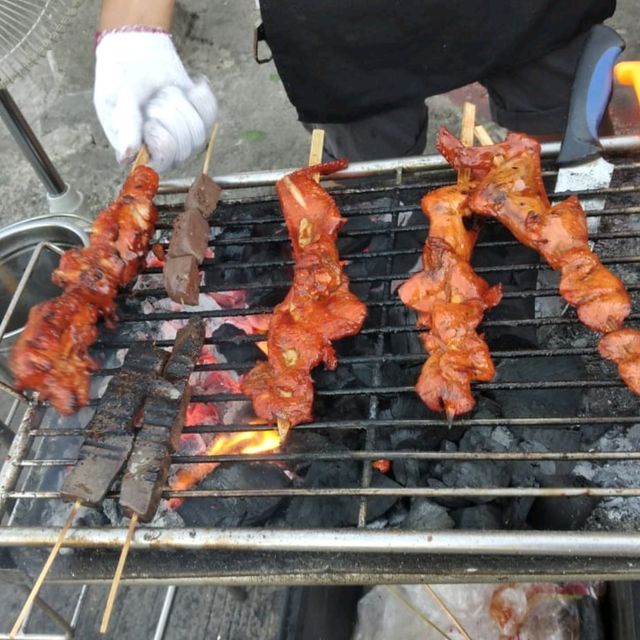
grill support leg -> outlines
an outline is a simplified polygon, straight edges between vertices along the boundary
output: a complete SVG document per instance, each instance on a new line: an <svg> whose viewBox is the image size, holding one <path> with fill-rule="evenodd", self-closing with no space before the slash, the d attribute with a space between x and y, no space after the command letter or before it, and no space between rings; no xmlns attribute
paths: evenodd
<svg viewBox="0 0 640 640"><path fill-rule="evenodd" d="M7 89L0 87L0 117L3 121L24 155L47 190L49 206L51 214L76 213L81 207L83 200L82 194L69 188L60 175Z"/></svg>

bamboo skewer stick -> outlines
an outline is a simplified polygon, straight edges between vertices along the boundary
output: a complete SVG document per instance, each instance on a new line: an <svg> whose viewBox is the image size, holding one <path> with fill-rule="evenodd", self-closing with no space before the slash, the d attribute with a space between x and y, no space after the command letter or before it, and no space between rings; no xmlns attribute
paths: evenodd
<svg viewBox="0 0 640 640"><path fill-rule="evenodd" d="M472 146L474 141L474 130L476 110L475 104L466 101L463 106L461 129L461 134L460 139L463 145L468 146ZM471 177L471 171L468 169L464 169L459 172L458 179L458 186L464 186L469 182Z"/></svg>
<svg viewBox="0 0 640 640"><path fill-rule="evenodd" d="M424 584L423 586L438 605L443 612L449 619L456 629L462 635L465 640L472 640L471 638L462 625L457 619L451 610L433 588L429 584Z"/></svg>
<svg viewBox="0 0 640 640"><path fill-rule="evenodd" d="M132 171L139 166L148 164L150 157L147 146L143 144L140 149L132 165L131 170Z"/></svg>
<svg viewBox="0 0 640 640"><path fill-rule="evenodd" d="M15 639L36 599L49 571L61 548L67 533L71 527L81 505L80 500L76 500L73 505L53 547L25 603L18 616L14 625L9 634L9 639Z"/></svg>
<svg viewBox="0 0 640 640"><path fill-rule="evenodd" d="M124 568L138 520L138 514L134 513L131 518L125 541L123 545L118 563L111 586L104 612L100 628L100 633L104 634L107 632L113 608L116 598L122 574Z"/></svg>
<svg viewBox="0 0 640 640"><path fill-rule="evenodd" d="M474 130L476 109L475 104L469 102L465 102L463 108L460 139L463 145L468 146L472 146L474 141ZM471 173L469 169L462 169L458 174L458 186L465 188L471 179ZM445 412L447 421L448 428L452 427L455 416L455 412L451 409L447 408Z"/></svg>
<svg viewBox="0 0 640 640"><path fill-rule="evenodd" d="M208 174L213 150L217 136L219 128L219 123L216 123L212 130L208 144L204 160L202 173L206 175Z"/></svg>
<svg viewBox="0 0 640 640"><path fill-rule="evenodd" d="M482 125L477 125L474 129L475 136L480 143L480 144L484 146L488 146L494 144L494 143L490 135Z"/></svg>

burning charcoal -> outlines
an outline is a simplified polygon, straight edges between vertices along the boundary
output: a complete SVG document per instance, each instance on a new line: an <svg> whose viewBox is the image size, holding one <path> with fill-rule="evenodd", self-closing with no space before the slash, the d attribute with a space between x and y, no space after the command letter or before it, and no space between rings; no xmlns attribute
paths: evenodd
<svg viewBox="0 0 640 640"><path fill-rule="evenodd" d="M458 528L463 529L498 530L503 528L503 523L500 510L494 505L483 504L452 511L451 514L455 521Z"/></svg>
<svg viewBox="0 0 640 640"><path fill-rule="evenodd" d="M121 371L111 380L98 404L95 414L86 428L87 435L80 449L77 462L64 481L61 491L63 498L69 500L80 499L84 505L96 505L100 503L112 485L128 458L133 442L133 434L126 432L132 429L136 416L143 404L149 383L158 372L169 354L155 348L149 343L138 343L130 348L125 358ZM140 370L143 362L150 368L145 375Z"/></svg>
<svg viewBox="0 0 640 640"><path fill-rule="evenodd" d="M448 513L446 508L427 499L421 498L413 498L408 516L402 526L407 529L418 530L440 530L453 529L455 523Z"/></svg>
<svg viewBox="0 0 640 640"><path fill-rule="evenodd" d="M168 257L174 257L191 256L195 258L200 265L203 262L207 248L209 236L209 225L202 216L199 210L191 208L186 210L177 216L173 225L173 230L169 246Z"/></svg>
<svg viewBox="0 0 640 640"><path fill-rule="evenodd" d="M507 487L511 478L507 464L493 461L478 461L476 462L445 462L443 466L445 470L442 476L442 480L448 487L481 488ZM493 497L478 497L466 498L472 502L482 503L492 501Z"/></svg>
<svg viewBox="0 0 640 640"><path fill-rule="evenodd" d="M164 380L157 380L146 399L141 427L138 432L121 485L119 502L127 515L137 513L141 521L146 522L153 518L161 498L161 494L168 475L172 451L178 443L183 426L190 395L188 383L184 381L173 384Z"/></svg>
<svg viewBox="0 0 640 640"><path fill-rule="evenodd" d="M524 496L508 500L506 506L503 510L503 521L506 529L520 530L525 528L531 508L536 498L529 496ZM519 486L514 480L513 485Z"/></svg>
<svg viewBox="0 0 640 640"><path fill-rule="evenodd" d="M202 319L196 317L189 320L186 326L178 331L172 350L167 363L163 371L163 377L170 381L187 381L194 369L196 362L201 354L204 341L204 324Z"/></svg>
<svg viewBox="0 0 640 640"><path fill-rule="evenodd" d="M224 323L212 333L212 339L217 349L225 358L227 362L234 363L249 363L253 365L261 352L255 344L247 340L247 334L240 329L232 325Z"/></svg>
<svg viewBox="0 0 640 640"><path fill-rule="evenodd" d="M163 270L164 286L169 297L176 302L194 306L198 304L199 298L199 291L200 275L198 269L198 261L192 256L183 256L179 257L167 257Z"/></svg>
<svg viewBox="0 0 640 640"><path fill-rule="evenodd" d="M282 497L232 497L228 498L201 498L186 500L177 510L187 526L225 527L259 525L263 523L273 514L283 501ZM273 464L257 462L255 463L244 463L222 464L211 474L204 479L196 488L200 490L210 490L215 491L229 489L235 490L276 489L288 488L290 481L281 469Z"/></svg>
<svg viewBox="0 0 640 640"><path fill-rule="evenodd" d="M185 203L185 209L197 209L205 219L215 210L219 201L221 192L221 187L205 174L201 174L194 182L188 191Z"/></svg>

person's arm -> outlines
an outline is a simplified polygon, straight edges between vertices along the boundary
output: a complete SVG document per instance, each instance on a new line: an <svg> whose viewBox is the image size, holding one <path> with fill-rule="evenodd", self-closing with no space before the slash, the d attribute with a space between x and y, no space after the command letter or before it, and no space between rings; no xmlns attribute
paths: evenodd
<svg viewBox="0 0 640 640"><path fill-rule="evenodd" d="M133 159L141 145L146 143L150 156L150 164L160 172L182 162L204 146L217 116L217 103L206 78L202 76L194 80L187 73L173 44L170 29L174 5L174 0L104 0L96 40L96 62L94 92L94 103L99 120L119 162L127 162Z"/></svg>
<svg viewBox="0 0 640 640"><path fill-rule="evenodd" d="M175 0L103 0L100 15L98 26L99 31L113 30L125 26L141 25L169 31L171 26Z"/></svg>

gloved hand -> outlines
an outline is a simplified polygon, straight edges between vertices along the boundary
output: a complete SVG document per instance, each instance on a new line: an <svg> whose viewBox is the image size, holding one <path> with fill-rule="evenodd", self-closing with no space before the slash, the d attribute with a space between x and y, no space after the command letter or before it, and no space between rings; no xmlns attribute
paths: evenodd
<svg viewBox="0 0 640 640"><path fill-rule="evenodd" d="M184 161L194 152L204 146L217 116L217 103L206 78L202 75L194 81L188 75L176 51L169 33L125 30L102 33L96 48L96 63L94 93L94 103L99 120L110 143L114 147L118 162L123 163L133 160L143 141L148 147L151 166L158 171L164 171Z"/></svg>

